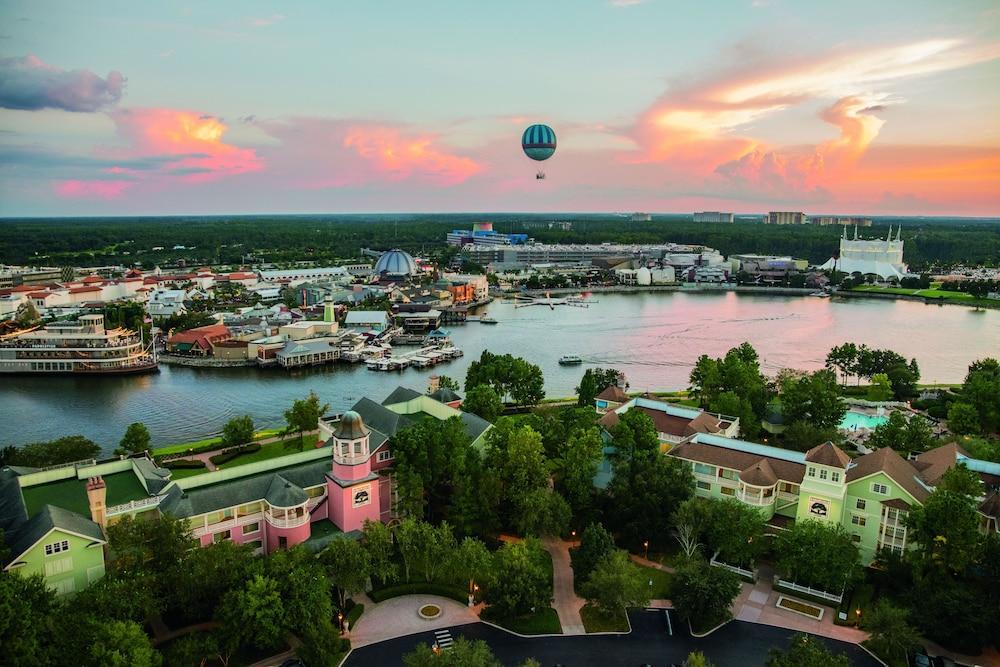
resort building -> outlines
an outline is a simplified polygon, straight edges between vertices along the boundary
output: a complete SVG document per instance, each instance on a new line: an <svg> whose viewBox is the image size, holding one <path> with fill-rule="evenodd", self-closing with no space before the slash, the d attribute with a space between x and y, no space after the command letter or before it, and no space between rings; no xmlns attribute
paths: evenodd
<svg viewBox="0 0 1000 667"><path fill-rule="evenodd" d="M695 212L693 215L693 221L697 223L734 223L734 214L730 212L704 211L706 212Z"/></svg>
<svg viewBox="0 0 1000 667"><path fill-rule="evenodd" d="M678 444L689 441L699 433L714 434L727 438L736 438L739 434L739 419L692 408L643 397L635 398L620 404L615 399L624 398L624 394L619 387L608 387L595 401L595 406L598 412L603 414L598 423L608 432L619 422L620 416L633 409L641 411L651 419L656 428L662 451L666 452ZM614 408L610 408L610 404L619 404Z"/></svg>
<svg viewBox="0 0 1000 667"><path fill-rule="evenodd" d="M778 211L770 211L764 219L764 224L791 225L799 225L808 224L808 217L802 212Z"/></svg>
<svg viewBox="0 0 1000 667"><path fill-rule="evenodd" d="M808 519L843 525L859 548L863 565L869 565L883 548L901 554L909 545L905 520L907 513L924 502L947 469L961 463L980 474L988 491L979 508L983 529L997 530L1000 507L997 490L1000 485L1000 464L976 460L955 444L938 447L907 461L890 448L883 448L853 459L829 441L803 453L699 432L689 440L671 449L668 454L689 463L695 480L697 496L708 498L732 498L760 509L767 519L771 530L781 531L794 522Z"/></svg>
<svg viewBox="0 0 1000 667"><path fill-rule="evenodd" d="M214 324L182 331L169 337L166 342L166 349L168 353L204 356L212 355L215 344L231 339L232 335L228 327L223 324Z"/></svg>
<svg viewBox="0 0 1000 667"><path fill-rule="evenodd" d="M839 256L830 258L819 269L839 271L848 274L873 275L884 281L902 279L908 272L908 267L903 261L903 249L904 243L901 238L901 224L893 240L891 226L885 239L864 240L858 238L857 227L854 231L853 239L848 239L846 226L839 243Z"/></svg>
<svg viewBox="0 0 1000 667"><path fill-rule="evenodd" d="M473 243L462 248L462 255L465 259L498 271L520 270L539 265L586 267L592 266L595 260L613 258L643 262L652 259L657 260L671 254L680 254L698 256L715 253L714 250L700 246L674 244L636 245L612 244L531 244L508 246L496 246Z"/></svg>
<svg viewBox="0 0 1000 667"><path fill-rule="evenodd" d="M260 554L300 544L317 551L341 535L356 539L365 520L389 521L394 515L392 440L399 430L425 419L460 419L473 446L481 447L490 423L429 396L400 386L380 404L364 397L342 415L322 419L317 446L233 467L172 479L173 472L144 457L78 462L49 469L7 468L0 471L0 525L9 549L2 568L21 575L41 574L50 587L62 594L77 592L104 575L106 528L128 515L150 518L167 515L186 520L192 535L202 546L225 540L250 545Z"/></svg>

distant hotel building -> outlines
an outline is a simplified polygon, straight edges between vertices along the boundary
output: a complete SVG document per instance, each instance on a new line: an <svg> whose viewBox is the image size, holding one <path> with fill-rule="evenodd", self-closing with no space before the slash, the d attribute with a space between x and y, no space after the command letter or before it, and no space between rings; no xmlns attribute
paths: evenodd
<svg viewBox="0 0 1000 667"><path fill-rule="evenodd" d="M448 245L462 247L471 244L498 246L519 245L527 243L529 239L527 235L522 233L514 234L503 234L494 231L490 222L474 223L473 230L454 230L446 235Z"/></svg>
<svg viewBox="0 0 1000 667"><path fill-rule="evenodd" d="M770 211L764 219L765 224L788 225L802 225L808 223L808 217L802 212L776 211Z"/></svg>
<svg viewBox="0 0 1000 667"><path fill-rule="evenodd" d="M734 214L732 213L712 211L706 211L704 212L695 212L693 215L693 221L697 223L699 222L706 223L734 223Z"/></svg>
<svg viewBox="0 0 1000 667"><path fill-rule="evenodd" d="M476 243L462 247L462 255L468 260L485 266L489 265L498 270L517 270L539 265L580 266L589 267L597 260L620 257L622 263L629 260L656 260L678 254L702 259L704 263L710 263L703 257L718 254L714 250L700 246L681 245L672 243L656 245L588 244L533 244L510 246L497 246ZM686 265L698 263L695 259ZM718 261L723 261L720 255Z"/></svg>
<svg viewBox="0 0 1000 667"><path fill-rule="evenodd" d="M642 212L633 212L630 217L631 222L648 222L652 221L652 215L648 213Z"/></svg>
<svg viewBox="0 0 1000 667"><path fill-rule="evenodd" d="M809 218L810 223L821 226L838 225L848 226L871 227L873 223L870 218L858 217L821 216L820 216Z"/></svg>

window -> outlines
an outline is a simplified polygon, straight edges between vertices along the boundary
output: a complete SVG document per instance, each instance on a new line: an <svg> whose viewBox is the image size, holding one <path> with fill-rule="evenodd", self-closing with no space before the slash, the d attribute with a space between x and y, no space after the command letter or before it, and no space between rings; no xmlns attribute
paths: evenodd
<svg viewBox="0 0 1000 667"><path fill-rule="evenodd" d="M735 489L734 489L730 487L722 487L721 490L722 494L728 496L734 496L735 494Z"/></svg>
<svg viewBox="0 0 1000 667"><path fill-rule="evenodd" d="M55 582L51 584L57 595L63 595L75 592L75 582L74 578L69 578L64 580Z"/></svg>
<svg viewBox="0 0 1000 667"><path fill-rule="evenodd" d="M326 485L321 485L319 486L313 487L305 489L306 493L309 498L316 498L322 496L326 491Z"/></svg>
<svg viewBox="0 0 1000 667"><path fill-rule="evenodd" d="M354 447L354 453L357 454L362 454L363 450L363 442L359 440L355 442Z"/></svg>
<svg viewBox="0 0 1000 667"><path fill-rule="evenodd" d="M387 450L380 450L377 455L377 461L382 462L390 460L393 458L391 451Z"/></svg>
<svg viewBox="0 0 1000 667"><path fill-rule="evenodd" d="M702 463L694 463L694 472L700 474L711 475L715 475L716 471L716 467Z"/></svg>
<svg viewBox="0 0 1000 667"><path fill-rule="evenodd" d="M852 542L856 543L860 543L862 539L861 535L859 534L852 534L851 537Z"/></svg>
<svg viewBox="0 0 1000 667"><path fill-rule="evenodd" d="M856 508L860 510L865 510L866 508L866 499L862 499L858 498L856 502Z"/></svg>
<svg viewBox="0 0 1000 667"><path fill-rule="evenodd" d="M213 534L213 542L217 543L222 541L226 541L231 539L231 530L226 530L221 532Z"/></svg>
<svg viewBox="0 0 1000 667"><path fill-rule="evenodd" d="M733 470L719 469L719 476L725 479L734 481L738 481L739 477L739 472Z"/></svg>
<svg viewBox="0 0 1000 667"><path fill-rule="evenodd" d="M258 532L260 528L260 522L255 522L253 523L247 524L242 527L242 534L246 535Z"/></svg>
<svg viewBox="0 0 1000 667"><path fill-rule="evenodd" d="M56 554L68 551L70 549L68 540L63 540L55 543L45 545L44 549L46 557Z"/></svg>
<svg viewBox="0 0 1000 667"><path fill-rule="evenodd" d="M798 492L797 485L787 482L781 482L779 489L780 492L794 494Z"/></svg>
<svg viewBox="0 0 1000 667"><path fill-rule="evenodd" d="M888 489L887 485L879 483L873 483L871 487L872 492L877 494L884 495L888 495Z"/></svg>
<svg viewBox="0 0 1000 667"><path fill-rule="evenodd" d="M807 467L807 476L811 477L815 477L816 473L815 468L811 467Z"/></svg>
<svg viewBox="0 0 1000 667"><path fill-rule="evenodd" d="M851 519L851 523L858 526L863 527L866 525L866 517L862 515L852 514Z"/></svg>
<svg viewBox="0 0 1000 667"><path fill-rule="evenodd" d="M262 540L257 540L245 543L253 549L262 549L263 545Z"/></svg>
<svg viewBox="0 0 1000 667"><path fill-rule="evenodd" d="M839 483L840 479L840 472L836 471L833 471L831 477L832 482Z"/></svg>
<svg viewBox="0 0 1000 667"><path fill-rule="evenodd" d="M697 488L703 490L710 491L712 487L710 483L702 481L697 481Z"/></svg>
<svg viewBox="0 0 1000 667"><path fill-rule="evenodd" d="M828 471L825 469L821 469L819 473L819 479L822 480L827 480L828 478Z"/></svg>

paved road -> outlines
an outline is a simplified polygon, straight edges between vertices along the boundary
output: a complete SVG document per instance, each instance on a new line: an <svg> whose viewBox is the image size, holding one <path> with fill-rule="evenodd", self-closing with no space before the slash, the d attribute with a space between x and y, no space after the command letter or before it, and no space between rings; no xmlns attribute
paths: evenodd
<svg viewBox="0 0 1000 667"><path fill-rule="evenodd" d="M560 664L570 667L650 664L659 667L669 667L672 663L681 664L690 651L701 650L718 667L750 667L763 664L771 647L785 647L794 632L780 628L738 621L733 622L704 639L693 638L678 624L675 613L671 612L674 635L668 635L664 611L637 610L629 613L633 631L630 635L522 638L481 623L470 624L449 628L450 637L486 640L501 663L513 666L530 657L539 660L544 667ZM353 651L344 667L357 667L371 665L402 665L401 657L420 643L434 643L436 633L428 631L375 644ZM857 667L878 667L878 663L856 645L822 638L834 651L846 653Z"/></svg>

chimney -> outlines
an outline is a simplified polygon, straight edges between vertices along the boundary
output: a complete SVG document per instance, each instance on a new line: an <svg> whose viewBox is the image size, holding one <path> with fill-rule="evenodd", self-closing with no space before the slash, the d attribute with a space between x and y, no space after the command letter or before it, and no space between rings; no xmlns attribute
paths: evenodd
<svg viewBox="0 0 1000 667"><path fill-rule="evenodd" d="M430 394L436 391L440 388L440 379L438 375L434 375L429 378L428 385L427 393Z"/></svg>
<svg viewBox="0 0 1000 667"><path fill-rule="evenodd" d="M102 477L96 476L88 479L86 486L86 491L92 520L103 528L106 527L106 485Z"/></svg>

